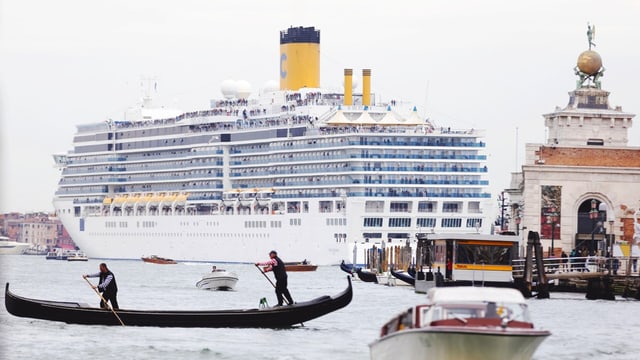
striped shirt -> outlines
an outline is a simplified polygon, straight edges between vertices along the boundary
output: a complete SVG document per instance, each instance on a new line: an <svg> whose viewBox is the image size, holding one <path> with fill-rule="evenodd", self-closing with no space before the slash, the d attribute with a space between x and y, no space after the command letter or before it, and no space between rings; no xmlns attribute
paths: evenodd
<svg viewBox="0 0 640 360"><path fill-rule="evenodd" d="M278 264L277 260L274 258L272 258L267 261L263 262L259 262L258 265L263 266L269 266L265 269L264 270L265 272L272 271L273 266L277 266Z"/></svg>
<svg viewBox="0 0 640 360"><path fill-rule="evenodd" d="M105 290L109 284L112 280L113 279L113 275L109 274L110 275L107 275L103 282L97 286L100 289ZM94 277L98 277L102 274L100 273L97 273L88 275L86 276L92 278Z"/></svg>

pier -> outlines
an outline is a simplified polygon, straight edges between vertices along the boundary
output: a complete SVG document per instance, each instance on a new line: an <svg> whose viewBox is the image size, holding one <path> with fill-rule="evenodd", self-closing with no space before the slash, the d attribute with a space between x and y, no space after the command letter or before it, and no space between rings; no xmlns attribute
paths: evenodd
<svg viewBox="0 0 640 360"><path fill-rule="evenodd" d="M640 299L640 276L632 271L631 258L608 257L596 256L561 258L556 257L546 258L542 257L542 250L538 233L530 230L524 258L513 260L513 277L517 287L526 297L548 298L551 291L574 292L586 292L586 299L601 299L614 300L616 295Z"/></svg>

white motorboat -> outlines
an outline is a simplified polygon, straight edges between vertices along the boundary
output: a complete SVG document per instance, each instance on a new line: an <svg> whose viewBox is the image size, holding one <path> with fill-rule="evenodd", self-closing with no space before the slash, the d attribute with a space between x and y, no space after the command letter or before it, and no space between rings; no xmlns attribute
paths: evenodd
<svg viewBox="0 0 640 360"><path fill-rule="evenodd" d="M80 251L74 251L69 253L68 254L66 260L69 261L88 261L88 257L86 256L84 252Z"/></svg>
<svg viewBox="0 0 640 360"><path fill-rule="evenodd" d="M372 360L391 359L456 359L531 359L537 348L551 332L535 329L531 321L525 299L519 291L509 288L469 287L437 287L429 290L427 303L412 307L392 319L382 327L380 338L370 344L370 356Z"/></svg>
<svg viewBox="0 0 640 360"><path fill-rule="evenodd" d="M4 236L0 236L0 255L18 255L23 253L31 244L27 243L12 241L8 237Z"/></svg>
<svg viewBox="0 0 640 360"><path fill-rule="evenodd" d="M24 250L23 253L25 255L44 255L48 254L48 250L45 246L35 245L31 245L31 246Z"/></svg>
<svg viewBox="0 0 640 360"><path fill-rule="evenodd" d="M233 290L238 280L238 276L235 272L222 269L218 269L214 266L211 273L205 274L201 280L196 283L196 286L201 289L210 290Z"/></svg>

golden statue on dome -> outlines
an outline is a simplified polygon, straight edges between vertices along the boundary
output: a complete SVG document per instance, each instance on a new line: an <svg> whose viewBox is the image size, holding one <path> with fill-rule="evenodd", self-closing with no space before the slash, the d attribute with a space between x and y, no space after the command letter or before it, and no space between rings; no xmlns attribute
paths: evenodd
<svg viewBox="0 0 640 360"><path fill-rule="evenodd" d="M595 37L595 26L593 26L588 23L588 28L587 32L588 44L589 49L580 54L577 61L577 65L574 69L575 73L579 78L577 82L577 88L588 87L594 87L600 90L601 86L600 79L603 75L605 69L602 65L602 60L599 54L595 51L590 49L596 45L593 41Z"/></svg>

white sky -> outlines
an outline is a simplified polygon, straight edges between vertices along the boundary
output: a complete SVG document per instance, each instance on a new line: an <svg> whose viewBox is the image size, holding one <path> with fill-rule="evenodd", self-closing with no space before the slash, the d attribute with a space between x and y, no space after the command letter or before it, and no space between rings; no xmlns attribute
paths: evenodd
<svg viewBox="0 0 640 360"><path fill-rule="evenodd" d="M527 1L497 0L398 1L328 0L317 1L205 0L160 1L156 0L113 0L101 2L81 0L0 0L0 121L1 137L0 212L50 211L58 177L51 154L69 151L76 124L121 118L125 110L140 100L140 77L153 75L159 83L156 104L188 110L208 108L210 98L221 98L220 85L225 79L248 80L256 91L267 81L279 79L279 32L291 26L314 26L321 31L321 86L340 87L344 68L351 68L359 75L362 68L372 68L372 90L384 99L401 99L418 103L420 111L442 127L487 129L491 191L495 194L509 186L510 174L523 163L524 143L545 141L545 130L542 115L568 103L568 92L575 88L574 68L578 55L587 48L587 21L596 25L595 42L606 70L601 87L611 92L611 106L622 106L623 111L640 114L640 99L638 95L640 52L640 0L549 0ZM640 146L640 118L629 132L630 146Z"/></svg>

